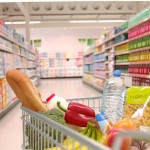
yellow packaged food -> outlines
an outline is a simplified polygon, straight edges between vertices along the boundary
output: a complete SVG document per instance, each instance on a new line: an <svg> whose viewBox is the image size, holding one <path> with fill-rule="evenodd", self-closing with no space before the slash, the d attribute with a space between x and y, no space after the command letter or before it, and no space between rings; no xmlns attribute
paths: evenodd
<svg viewBox="0 0 150 150"><path fill-rule="evenodd" d="M140 87L132 87L128 89L127 90L126 95L126 99L125 103L124 112L123 118L128 118L126 119L132 120L133 124L138 128L140 128L142 126L150 126L150 87L146 87L142 86Z"/></svg>

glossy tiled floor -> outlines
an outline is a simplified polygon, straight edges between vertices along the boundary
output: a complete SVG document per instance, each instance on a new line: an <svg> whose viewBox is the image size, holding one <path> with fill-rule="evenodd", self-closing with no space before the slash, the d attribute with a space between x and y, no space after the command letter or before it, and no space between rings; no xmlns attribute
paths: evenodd
<svg viewBox="0 0 150 150"><path fill-rule="evenodd" d="M100 96L101 94L97 91L90 87L85 84L82 83L82 79L77 78L72 78L70 79L49 79L41 80L41 84L38 87L39 90L42 96L42 99L45 100L50 94L55 93L55 94L65 98L76 98L83 97ZM19 104L15 107L0 120L0 150L21 150L22 138L22 128L21 115L20 104Z"/></svg>

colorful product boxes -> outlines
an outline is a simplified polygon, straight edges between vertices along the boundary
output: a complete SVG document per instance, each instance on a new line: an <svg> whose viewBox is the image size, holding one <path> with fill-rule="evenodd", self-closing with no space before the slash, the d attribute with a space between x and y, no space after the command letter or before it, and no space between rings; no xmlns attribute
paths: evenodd
<svg viewBox="0 0 150 150"><path fill-rule="evenodd" d="M8 93L6 92L8 92L7 88L6 81L5 79L0 79L0 107L1 109L5 108L8 104Z"/></svg>
<svg viewBox="0 0 150 150"><path fill-rule="evenodd" d="M1 78L0 81L0 110L1 110L8 106L8 104L12 101L14 101L12 100L16 97L14 93L8 84L5 78Z"/></svg>

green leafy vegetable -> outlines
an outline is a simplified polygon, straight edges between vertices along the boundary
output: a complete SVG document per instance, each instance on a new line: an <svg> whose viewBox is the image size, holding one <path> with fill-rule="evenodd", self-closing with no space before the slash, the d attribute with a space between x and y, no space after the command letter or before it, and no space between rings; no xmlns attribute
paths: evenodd
<svg viewBox="0 0 150 150"><path fill-rule="evenodd" d="M28 144L27 148L29 149L38 150L36 149L41 150L55 146L55 145L50 138L55 139L57 143L61 143L62 141L60 140L64 139L64 134L62 135L63 137L61 137L61 133L62 134L59 130L58 132L53 126L53 130L50 124L49 126L48 124L43 122L39 119L34 117L31 117L27 122L25 130L26 135L28 139ZM63 125L67 124L66 123L64 119L64 117L61 111L55 108L48 111L39 111L40 114L57 122Z"/></svg>

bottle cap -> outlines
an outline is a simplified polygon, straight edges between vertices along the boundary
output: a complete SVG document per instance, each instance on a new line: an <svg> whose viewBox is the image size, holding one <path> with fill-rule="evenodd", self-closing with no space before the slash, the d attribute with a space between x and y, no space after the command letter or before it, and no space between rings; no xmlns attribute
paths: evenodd
<svg viewBox="0 0 150 150"><path fill-rule="evenodd" d="M108 119L104 112L102 112L96 115L96 120L99 121L107 120Z"/></svg>
<svg viewBox="0 0 150 150"><path fill-rule="evenodd" d="M46 102L48 102L55 96L54 92L53 94L49 96L46 100Z"/></svg>
<svg viewBox="0 0 150 150"><path fill-rule="evenodd" d="M115 70L114 73L115 78L116 77L120 77L121 75L121 71L119 70Z"/></svg>

